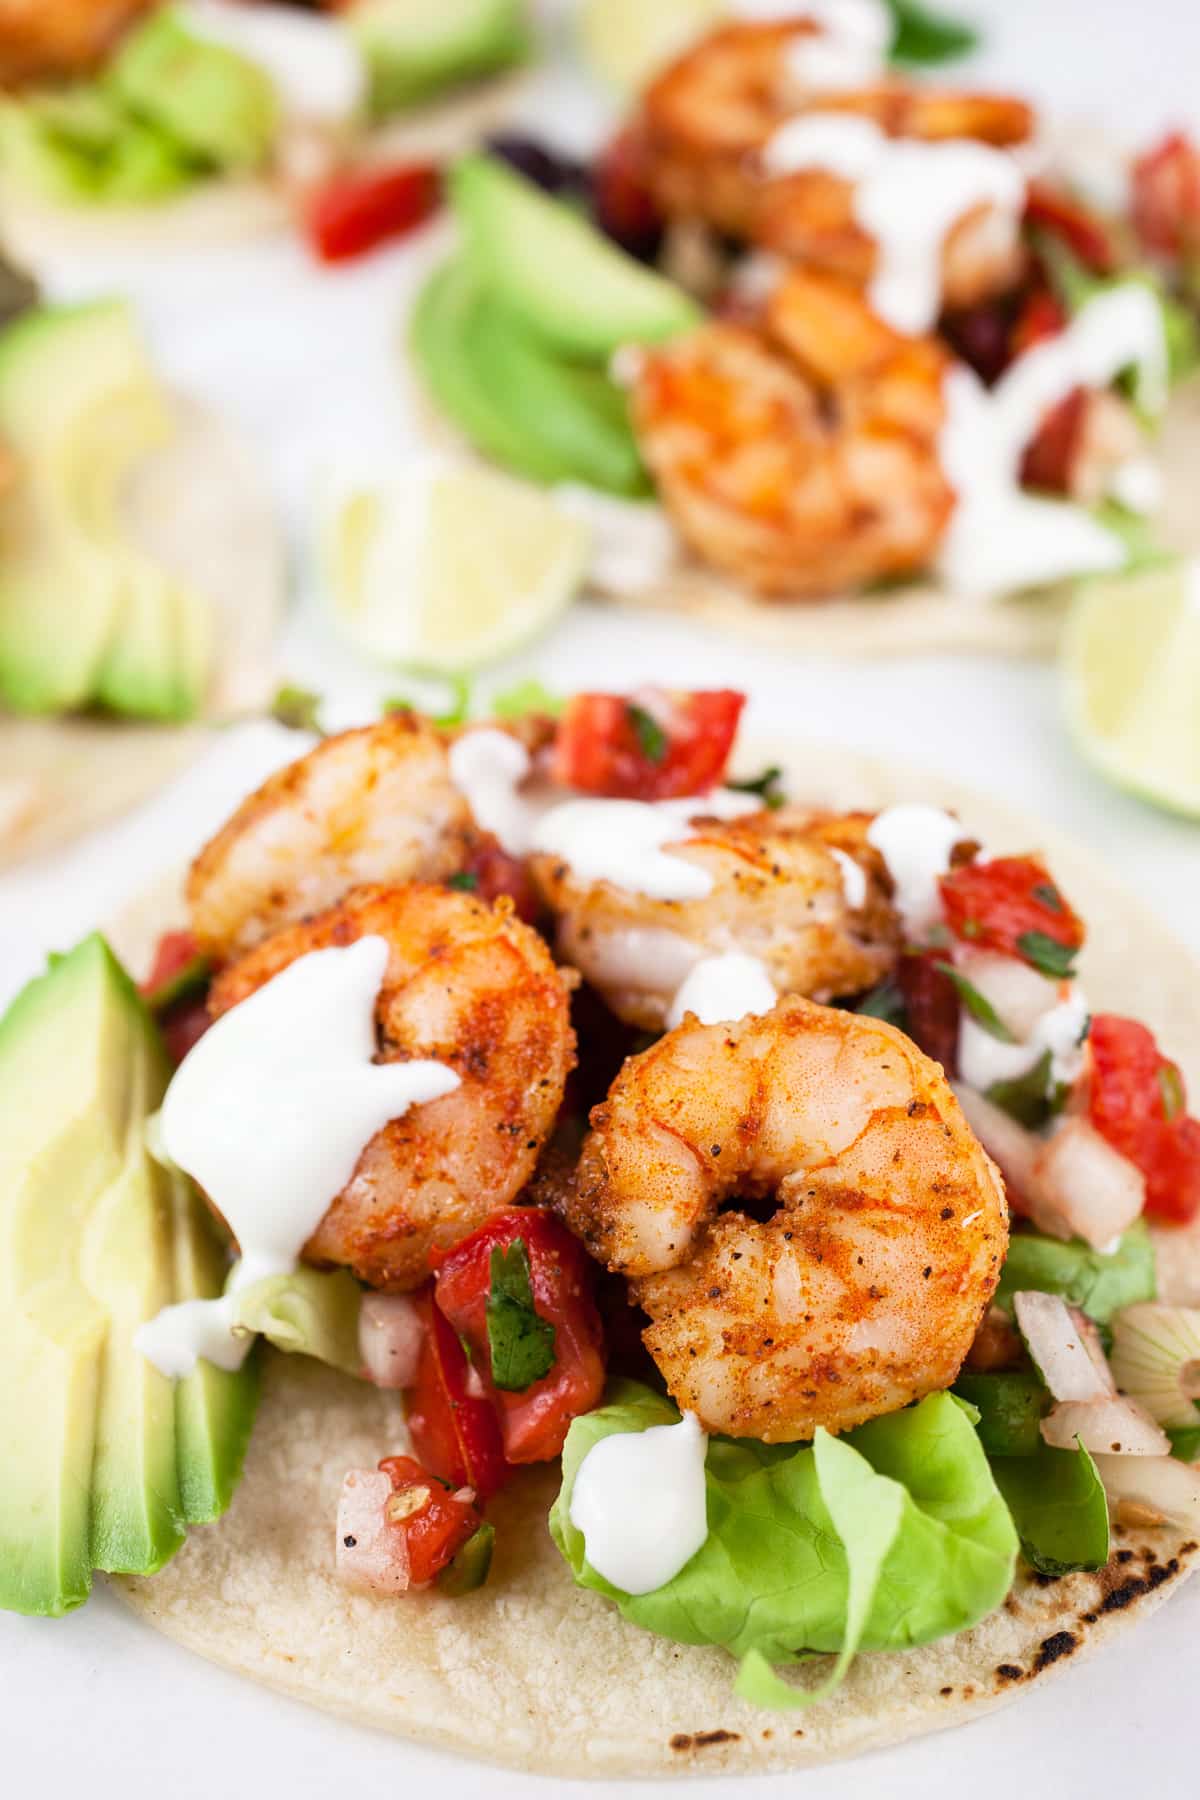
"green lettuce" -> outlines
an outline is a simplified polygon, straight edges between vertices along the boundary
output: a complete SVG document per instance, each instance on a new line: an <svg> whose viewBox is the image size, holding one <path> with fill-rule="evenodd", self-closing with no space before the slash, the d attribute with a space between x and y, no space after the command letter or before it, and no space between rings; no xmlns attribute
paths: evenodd
<svg viewBox="0 0 1200 1800"><path fill-rule="evenodd" d="M992 1473L1012 1515L1026 1560L1039 1572L1056 1576L1080 1569L1098 1569L1108 1561L1109 1517L1106 1492L1090 1455L1081 1445L1074 1451L1055 1448L1042 1443L1033 1454L997 1457L992 1462Z"/></svg>
<svg viewBox="0 0 1200 1800"><path fill-rule="evenodd" d="M359 1317L363 1290L346 1269L327 1272L303 1268L292 1273L268 1277L233 1293L233 1331L260 1334L282 1351L307 1355L353 1375L361 1374L363 1365L359 1345Z"/></svg>
<svg viewBox="0 0 1200 1800"><path fill-rule="evenodd" d="M1077 1240L1066 1242L1029 1231L1014 1232L995 1297L998 1304L1010 1312L1013 1293L1029 1289L1059 1295L1088 1314L1098 1324L1107 1325L1114 1312L1132 1304L1156 1298L1155 1256L1145 1223L1140 1219L1122 1236L1118 1248L1112 1253L1099 1252Z"/></svg>
<svg viewBox="0 0 1200 1800"><path fill-rule="evenodd" d="M604 1407L573 1421L564 1449L562 1488L550 1515L551 1534L579 1584L607 1595L633 1623L680 1643L721 1645L742 1661L736 1691L757 1704L786 1707L808 1705L836 1684L855 1652L907 1648L965 1629L999 1605L1009 1590L1019 1542L975 1432L972 1411L947 1394L932 1395L913 1408L872 1421L839 1440L819 1431L811 1448L712 1438L706 1462L708 1538L674 1579L649 1594L631 1595L613 1586L587 1562L583 1536L570 1522L571 1495L582 1459L603 1436L677 1422L679 1415L671 1402L636 1382L614 1383ZM795 1689L774 1674L772 1664L791 1663L818 1652L838 1655L831 1677L818 1689Z"/></svg>

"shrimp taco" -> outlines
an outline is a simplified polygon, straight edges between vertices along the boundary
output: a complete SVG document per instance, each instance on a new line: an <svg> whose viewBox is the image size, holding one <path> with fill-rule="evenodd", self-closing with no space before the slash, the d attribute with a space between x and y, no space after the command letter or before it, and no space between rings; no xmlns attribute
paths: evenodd
<svg viewBox="0 0 1200 1800"><path fill-rule="evenodd" d="M1193 966L1160 930L1070 846L1032 851L1028 827L983 801L838 751L781 750L758 772L733 750L740 694L577 695L562 711L444 729L406 711L322 742L247 798L174 888L54 962L0 1025L5 1209L0 1600L25 1612L62 1613L84 1600L97 1567L150 1623L204 1655L321 1707L479 1757L572 1774L788 1767L933 1730L1007 1698L1163 1601L1200 1555L1200 1125L1187 1111L1187 1080L1200 1077Z"/></svg>
<svg viewBox="0 0 1200 1800"><path fill-rule="evenodd" d="M266 0L108 0L4 0L0 13L0 177L7 241L31 259L94 244L224 243L277 228L295 217L322 258L341 259L421 222L432 209L437 187L431 161L460 148L501 119L532 41L524 0L456 0L433 11L409 0L342 0L305 9Z"/></svg>
<svg viewBox="0 0 1200 1800"><path fill-rule="evenodd" d="M461 245L431 276L411 322L412 357L437 410L482 454L564 491L564 504L587 513L598 536L594 586L617 598L681 609L780 645L893 650L945 645L1043 651L1055 640L1067 578L1121 570L1167 546L1198 549L1186 484L1196 396L1167 400L1196 366L1196 298L1187 269L1200 218L1189 210L1200 152L1178 133L1137 159L1102 152L1087 164L1048 143L1031 106L1016 96L954 90L887 69L891 12L870 0L850 0L766 21L744 19L716 26L651 81L619 134L581 178L596 229L535 185L562 187L525 153L514 170L477 156L459 166L450 191Z"/></svg>
<svg viewBox="0 0 1200 1800"><path fill-rule="evenodd" d="M0 331L0 528L4 541L0 598L0 862L51 848L129 807L165 781L206 744L203 721L260 710L270 698L274 642L286 588L282 531L261 474L238 437L208 409L161 381L131 310L123 301L106 299L75 306L31 305Z"/></svg>

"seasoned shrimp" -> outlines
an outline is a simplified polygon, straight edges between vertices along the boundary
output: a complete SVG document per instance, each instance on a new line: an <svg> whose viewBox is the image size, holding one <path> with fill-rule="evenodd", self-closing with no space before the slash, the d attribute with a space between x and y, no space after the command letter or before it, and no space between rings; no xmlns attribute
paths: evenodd
<svg viewBox="0 0 1200 1800"><path fill-rule="evenodd" d="M371 726L330 738L304 757L271 776L235 813L192 863L187 889L194 933L201 948L217 962L246 949L275 930L332 903L357 884L439 879L462 867L478 836L467 802L451 780L444 737L413 713L396 713Z"/></svg>
<svg viewBox="0 0 1200 1800"><path fill-rule="evenodd" d="M633 376L631 411L640 448L678 530L708 562L764 593L800 597L827 593L919 568L933 557L953 507L954 495L940 462L937 439L944 415L942 380L948 357L933 339L904 337L879 320L856 291L830 278L794 270L767 301L762 332L730 323L711 322L667 344L641 352Z"/></svg>
<svg viewBox="0 0 1200 1800"><path fill-rule="evenodd" d="M75 76L88 72L115 44L125 29L140 15L150 10L157 0L0 0L0 86L14 86L28 81Z"/></svg>
<svg viewBox="0 0 1200 1800"><path fill-rule="evenodd" d="M380 1061L432 1058L448 1064L462 1078L458 1089L392 1122L365 1146L351 1181L333 1201L302 1254L312 1263L345 1265L372 1287L399 1292L419 1285L430 1273L430 1251L448 1248L473 1231L492 1213L511 1205L525 1186L556 1119L574 1057L568 987L538 935L513 917L507 900L491 906L468 894L416 883L401 888L361 887L327 912L278 932L226 969L213 984L209 1008L218 1016L248 996L301 955L377 933L388 942L389 959L377 1006Z"/></svg>
<svg viewBox="0 0 1200 1800"><path fill-rule="evenodd" d="M802 51L822 27L800 14L789 20L737 22L720 27L684 53L648 89L636 131L640 171L659 208L670 218L703 219L719 230L865 285L874 271L875 245L854 219L852 184L824 173L769 177L762 156L773 134L790 119L811 111L850 113L870 120L889 136L935 142L966 138L1000 148L1025 142L1034 127L1030 107L1013 97L931 90L891 80L845 91L804 85ZM972 209L948 233L944 248L943 285L947 304L969 305L1011 282L1020 251L1012 225L1001 231L995 208Z"/></svg>
<svg viewBox="0 0 1200 1800"><path fill-rule="evenodd" d="M556 857L535 856L530 871L544 901L556 917L558 954L596 988L624 1022L646 1029L662 1030L676 989L700 958L738 950L762 960L777 991L824 1000L869 988L891 968L899 945L899 926L890 898L891 886L881 856L867 840L868 814L832 815L793 807L724 821L700 819L688 839L668 853L703 868L712 877L712 891L703 899L663 902L606 883L581 880Z"/></svg>
<svg viewBox="0 0 1200 1800"><path fill-rule="evenodd" d="M964 1360L996 1286L1007 1244L1007 1211L1000 1174L974 1138L939 1067L884 1021L788 998L767 1015L708 1027L691 1018L625 1065L593 1119L573 1187L562 1202L570 1223L597 1257L630 1278L631 1296L651 1317L644 1339L678 1405L696 1412L706 1429L773 1442L809 1438L818 1425L836 1433L951 1384Z"/></svg>

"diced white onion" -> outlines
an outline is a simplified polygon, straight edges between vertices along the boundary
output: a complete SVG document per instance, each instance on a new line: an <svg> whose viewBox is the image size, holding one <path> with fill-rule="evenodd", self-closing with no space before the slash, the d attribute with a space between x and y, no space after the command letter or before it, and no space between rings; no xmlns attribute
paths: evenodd
<svg viewBox="0 0 1200 1800"><path fill-rule="evenodd" d="M1074 1116L1066 1119L1039 1150L1029 1200L1034 1221L1042 1230L1061 1237L1076 1236L1100 1250L1125 1231L1142 1213L1145 1201L1145 1177L1129 1160L1120 1155L1085 1118Z"/></svg>
<svg viewBox="0 0 1200 1800"><path fill-rule="evenodd" d="M1200 1531L1200 1469L1169 1456L1140 1457L1098 1454L1096 1465L1114 1511L1121 1502L1128 1502L1160 1514L1166 1521L1190 1531Z"/></svg>
<svg viewBox="0 0 1200 1800"><path fill-rule="evenodd" d="M393 1596L407 1592L409 1585L409 1563L405 1533L389 1525L385 1509L393 1491L390 1478L380 1471L350 1470L345 1477L337 1511L336 1572L343 1584L358 1591Z"/></svg>
<svg viewBox="0 0 1200 1800"><path fill-rule="evenodd" d="M1155 1458L1170 1455L1170 1443L1162 1429L1134 1402L1120 1395L1087 1401L1067 1401L1057 1404L1041 1423L1041 1434L1047 1444L1071 1450L1078 1442L1093 1455Z"/></svg>
<svg viewBox="0 0 1200 1800"><path fill-rule="evenodd" d="M1014 1295L1015 1319L1031 1356L1055 1401L1090 1403L1116 1396L1116 1387L1099 1346L1088 1323L1060 1297L1026 1289Z"/></svg>
<svg viewBox="0 0 1200 1800"><path fill-rule="evenodd" d="M359 1346L368 1379L381 1388L400 1389L413 1385L423 1337L423 1326L412 1299L404 1295L388 1295L372 1293L363 1297L359 1322Z"/></svg>
<svg viewBox="0 0 1200 1800"><path fill-rule="evenodd" d="M955 965L962 975L992 1006L1002 1022L1021 1044L1029 1038L1038 1022L1059 1003L1059 983L1048 979L1018 957L966 947L955 953Z"/></svg>
<svg viewBox="0 0 1200 1800"><path fill-rule="evenodd" d="M1200 1398L1200 1309L1169 1306L1153 1301L1124 1308L1113 1320L1112 1371L1120 1389L1133 1397L1163 1426L1175 1427L1200 1426L1200 1414L1195 1401Z"/></svg>

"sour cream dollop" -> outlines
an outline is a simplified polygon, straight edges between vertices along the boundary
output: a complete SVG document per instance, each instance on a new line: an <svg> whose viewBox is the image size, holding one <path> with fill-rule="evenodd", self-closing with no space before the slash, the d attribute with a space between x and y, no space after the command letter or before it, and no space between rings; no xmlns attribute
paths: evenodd
<svg viewBox="0 0 1200 1800"><path fill-rule="evenodd" d="M948 872L954 847L967 839L962 824L944 811L921 803L901 803L881 811L867 828L867 840L881 853L894 885L894 901L908 934L916 940L922 938L942 917L939 878Z"/></svg>
<svg viewBox="0 0 1200 1800"><path fill-rule="evenodd" d="M734 1022L748 1015L758 1015L771 1011L777 1002L778 995L765 964L758 958L742 952L732 951L700 959L688 974L676 992L667 1015L668 1029L681 1023L686 1013L692 1013L704 1024Z"/></svg>
<svg viewBox="0 0 1200 1800"><path fill-rule="evenodd" d="M707 1438L694 1414L686 1412L678 1424L653 1427L643 1432L614 1433L599 1440L586 1455L576 1474L570 1507L570 1523L583 1534L587 1559L596 1572L627 1594L645 1594L660 1588L680 1572L707 1540L705 1469Z"/></svg>
<svg viewBox="0 0 1200 1800"><path fill-rule="evenodd" d="M160 1144L167 1157L196 1180L222 1214L238 1242L241 1257L231 1277L230 1293L272 1274L289 1273L332 1200L350 1179L363 1148L378 1131L414 1106L442 1097L461 1085L457 1072L432 1059L376 1065L375 1007L389 957L386 940L373 934L343 948L323 949L299 958L213 1024L180 1066L167 1091L159 1121ZM229 1296L167 1307L138 1330L134 1345L166 1375L188 1374L201 1355L223 1367L237 1367L249 1345L231 1338Z"/></svg>
<svg viewBox="0 0 1200 1800"><path fill-rule="evenodd" d="M764 166L770 175L785 175L811 169L824 170L853 184L853 217L877 245L876 268L868 291L876 311L899 331L914 333L928 331L941 309L943 245L952 226L979 207L992 207L1013 231L1025 194L1025 178L1016 160L1008 152L968 139L936 141L889 137L873 121L852 114L808 112L788 120L772 136L763 152Z"/></svg>

